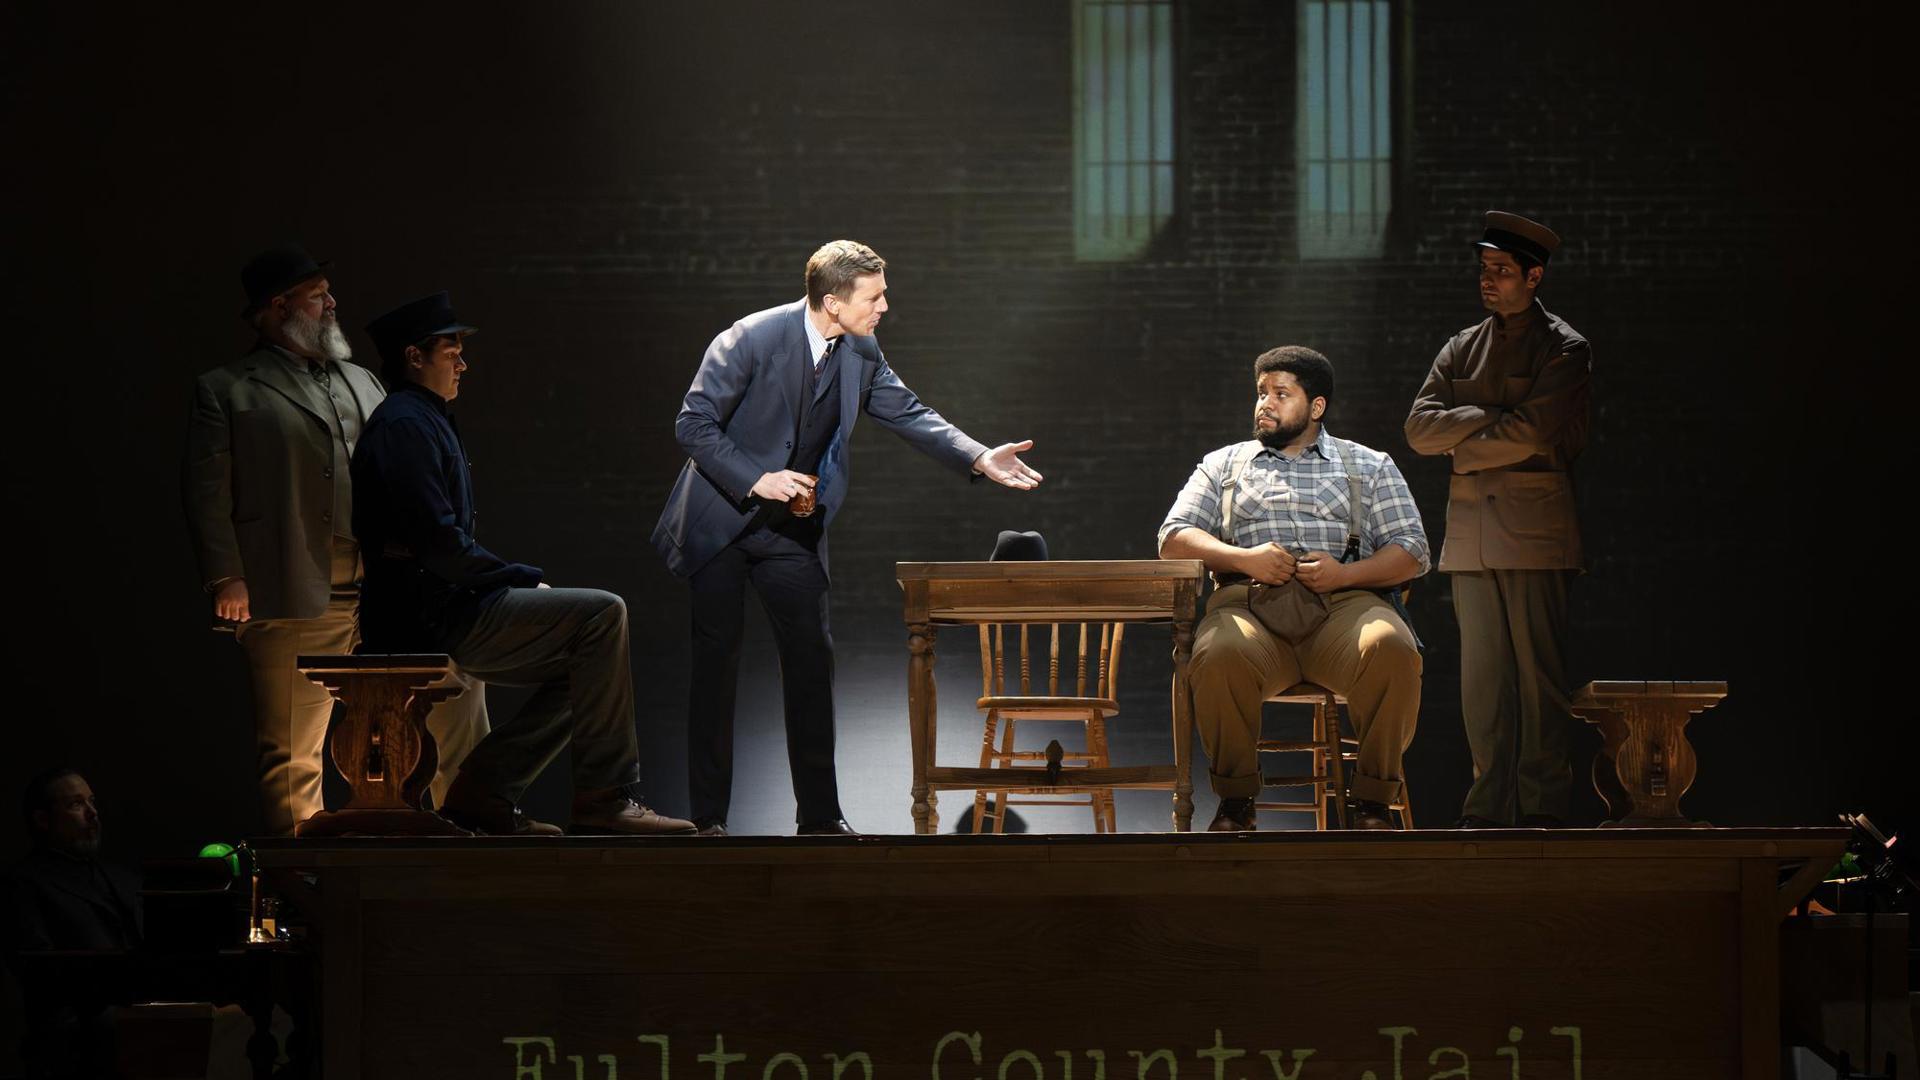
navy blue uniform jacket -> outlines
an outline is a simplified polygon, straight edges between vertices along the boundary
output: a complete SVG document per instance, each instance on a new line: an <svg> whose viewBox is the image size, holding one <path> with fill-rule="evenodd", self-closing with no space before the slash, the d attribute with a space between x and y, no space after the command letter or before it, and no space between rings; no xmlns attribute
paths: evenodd
<svg viewBox="0 0 1920 1080"><path fill-rule="evenodd" d="M464 636L484 602L507 588L537 586L543 573L536 567L506 561L481 546L474 537L474 506L469 462L445 400L423 386L405 382L375 410L355 448L351 469L355 495L353 528L367 564L359 614L365 650L374 653L445 651Z"/></svg>
<svg viewBox="0 0 1920 1080"><path fill-rule="evenodd" d="M714 339L703 358L675 422L677 442L689 454L652 535L652 542L675 575L691 576L740 535L760 505L750 490L763 474L790 467L810 358L804 326L805 299L749 315ZM845 501L849 474L846 444L859 414L866 414L926 454L965 475L986 447L959 430L914 395L889 367L874 336L849 335L828 361L839 364L839 428L820 462L816 494L823 525L829 525ZM817 551L824 568L828 562L825 536Z"/></svg>

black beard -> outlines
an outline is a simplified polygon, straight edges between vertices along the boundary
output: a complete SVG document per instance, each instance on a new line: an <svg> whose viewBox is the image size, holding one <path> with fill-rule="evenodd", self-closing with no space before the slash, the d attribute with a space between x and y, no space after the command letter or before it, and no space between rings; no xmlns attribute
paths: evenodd
<svg viewBox="0 0 1920 1080"><path fill-rule="evenodd" d="M1308 421L1303 417L1298 424L1290 427L1277 420L1273 431L1264 431L1256 420L1252 435L1266 447L1275 450L1282 450L1292 441L1306 430Z"/></svg>

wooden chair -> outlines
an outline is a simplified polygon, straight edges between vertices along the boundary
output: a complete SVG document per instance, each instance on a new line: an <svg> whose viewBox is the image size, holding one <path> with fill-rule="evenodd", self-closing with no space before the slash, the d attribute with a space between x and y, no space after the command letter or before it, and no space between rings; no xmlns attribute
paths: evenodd
<svg viewBox="0 0 1920 1080"><path fill-rule="evenodd" d="M1075 768L1110 766L1105 720L1118 712L1115 689L1125 623L1078 623L1077 648L1068 658L1074 669L1070 694L1063 693L1061 663L1063 624L985 624L979 627L983 693L976 705L986 713L981 746L981 768L1017 769L1046 768L1047 751L1015 750L1017 726L1024 721L1064 721L1082 724L1085 750L1059 752L1056 760ZM1082 787L1058 784L1045 787L1021 787L1016 781L1002 788L977 790L974 809L975 832L986 832L985 821L991 817L995 834L1004 832L1008 805L1088 805L1093 813L1095 832L1117 832L1113 788L1104 786ZM1043 692L1035 694L1036 666L1045 662ZM1018 692L1009 694L1009 667L1017 665L1013 687ZM1080 797L1064 799L1031 797L1040 795ZM1043 655L1037 638L1045 636Z"/></svg>
<svg viewBox="0 0 1920 1080"><path fill-rule="evenodd" d="M1343 696L1311 682L1301 682L1270 697L1269 702L1312 705L1313 711L1309 737L1301 740L1261 739L1255 744L1259 753L1310 755L1307 773L1263 775L1264 787L1311 787L1312 799L1304 802L1256 801L1256 810L1314 814L1316 830L1327 830L1330 804L1334 820L1342 830L1348 826L1347 766L1357 760L1358 739L1341 734L1339 706L1346 704ZM1413 829L1409 785L1403 776L1399 796L1389 804L1402 829Z"/></svg>

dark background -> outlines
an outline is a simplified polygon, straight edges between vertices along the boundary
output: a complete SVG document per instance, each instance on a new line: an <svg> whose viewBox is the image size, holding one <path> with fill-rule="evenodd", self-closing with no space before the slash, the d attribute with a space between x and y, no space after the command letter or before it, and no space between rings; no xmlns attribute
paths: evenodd
<svg viewBox="0 0 1920 1080"><path fill-rule="evenodd" d="M491 548L629 599L651 798L684 812L686 595L645 541L680 463L671 420L706 342L739 315L797 297L806 254L839 235L869 242L891 261L888 356L914 390L984 442L1031 436L1046 485L1031 495L958 482L869 423L854 438L855 492L834 530L836 633L842 644L842 772L871 807L856 825L907 829L902 636L893 561L985 558L999 528L1040 529L1059 558L1151 557L1155 528L1196 459L1246 431L1252 357L1281 342L1315 345L1339 368L1334 430L1394 454L1414 486L1437 550L1444 529L1445 465L1406 450L1400 421L1440 342L1480 316L1464 242L1494 206L1538 216L1566 237L1541 296L1595 345L1596 436L1581 471L1592 573L1577 587L1574 678L1726 678L1732 695L1692 728L1703 769L1687 809L1719 824L1815 824L1850 806L1903 814L1907 595L1903 351L1873 326L1905 261L1906 206L1885 202L1897 110L1863 75L1869 26L1836 25L1797 5L1437 3L1410 8L1394 244L1381 260L1302 262L1295 256L1294 7L1243 0L1179 4L1180 212L1147 259L1078 263L1072 245L1070 10L1065 0L946 4L188 4L120 12L80 4L10 3L4 16L9 347L14 397L11 685L0 792L56 760L79 766L104 798L109 852L129 860L243 834L255 819L244 673L231 639L208 634L176 481L191 379L247 346L236 270L253 250L292 237L331 260L342 321L367 359L366 319L403 300L445 287L480 334L460 404ZM1449 590L1436 574L1412 603L1429 648L1421 729L1408 763L1424 822L1451 820L1468 781ZM1165 630L1131 637L1122 755L1165 756ZM757 637L742 709L770 831L787 814L771 656ZM1165 797L1128 802L1130 827L1164 827ZM970 741L965 691L947 695L950 745ZM548 778L530 808L563 813L565 778ZM1580 779L1582 823L1601 810ZM9 813L0 850L23 842ZM1597 740L1578 731L1580 769Z"/></svg>

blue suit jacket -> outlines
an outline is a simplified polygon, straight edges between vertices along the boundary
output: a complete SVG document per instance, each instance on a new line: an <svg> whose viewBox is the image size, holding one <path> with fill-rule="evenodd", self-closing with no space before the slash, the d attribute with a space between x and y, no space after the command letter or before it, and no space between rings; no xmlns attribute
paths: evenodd
<svg viewBox="0 0 1920 1080"><path fill-rule="evenodd" d="M760 504L750 489L764 473L789 467L810 359L804 325L806 303L802 300L749 315L718 336L708 348L676 419L676 440L689 455L651 537L672 573L690 577L740 535ZM926 454L965 475L986 447L959 430L914 395L888 366L875 337L849 335L829 361L839 365L839 428L820 462L817 500L824 525L830 525L845 499L849 474L846 443L862 411ZM818 553L824 567L828 554L824 536Z"/></svg>

